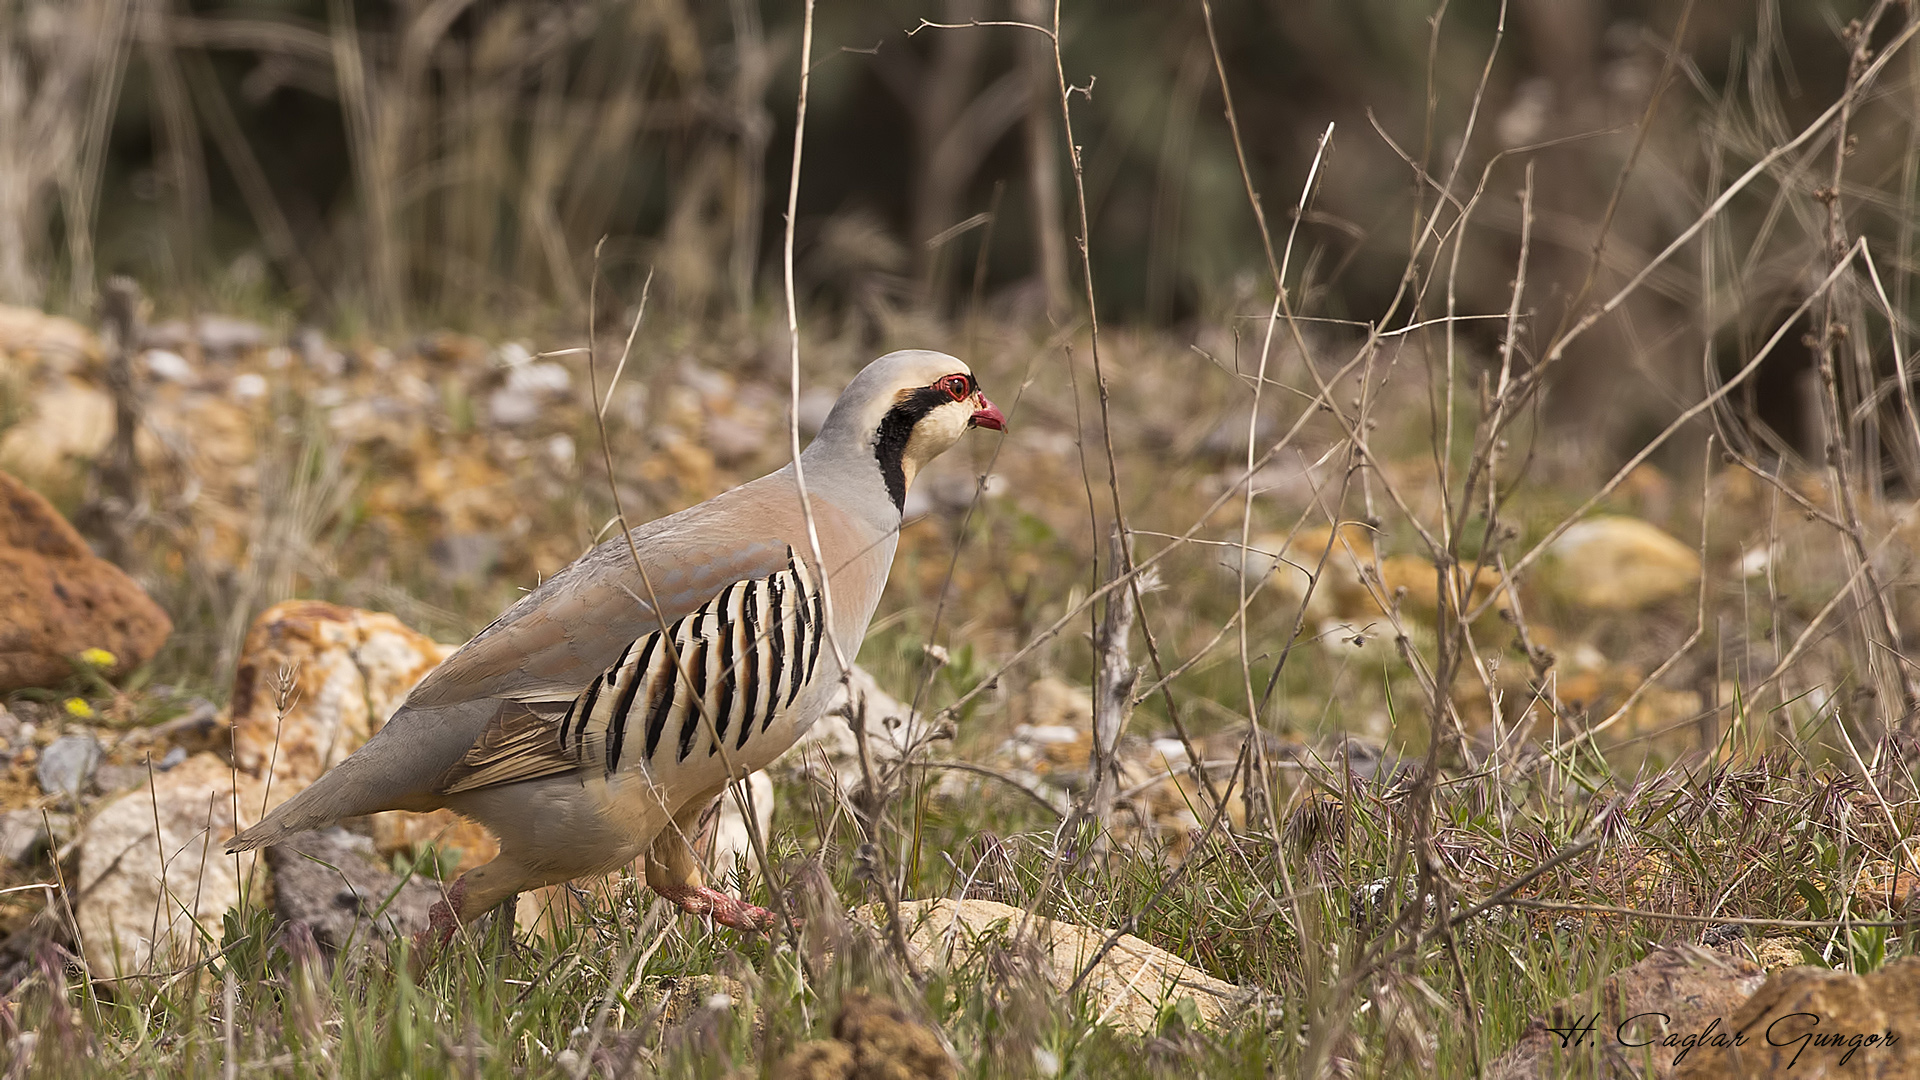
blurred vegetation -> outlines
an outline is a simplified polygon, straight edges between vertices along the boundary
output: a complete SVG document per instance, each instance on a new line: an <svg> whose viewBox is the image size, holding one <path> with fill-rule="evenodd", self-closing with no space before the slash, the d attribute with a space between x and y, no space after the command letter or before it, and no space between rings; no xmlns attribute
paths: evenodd
<svg viewBox="0 0 1920 1080"><path fill-rule="evenodd" d="M9 0L0 19L0 110L0 299L85 310L104 272L155 282L173 306L291 306L319 324L487 324L579 316L601 237L607 297L629 297L652 268L677 314L696 317L773 301L791 139L800 5L672 0ZM1460 166L1471 176L1495 151L1577 137L1537 154L1544 210L1587 225L1599 220L1684 10L1690 11L1673 84L1613 227L1617 246L1646 248L1692 214L1726 147L1710 130L1743 85L1793 130L1833 100L1846 75L1836 33L1867 4L1494 0L1222 3L1215 17L1256 184L1276 207L1291 204L1325 125L1337 126L1323 192L1302 225L1301 282L1322 314L1356 317L1378 310L1403 274L1406 235L1423 195L1378 130L1436 170L1453 159L1497 25L1505 27L1477 120L1495 136L1474 140ZM811 297L860 325L907 305L955 312L981 297L1005 314L1068 311L1071 205L1052 66L1040 36L1005 26L912 33L918 23L1043 18L1045 0L898 2L823 5L798 254ZM1244 199L1198 4L1070 5L1061 13L1065 64L1084 152L1097 290L1107 317L1172 324L1235 307L1256 290L1260 245ZM1518 219L1473 240L1461 307L1502 308ZM1577 293L1590 239L1549 228L1551 293ZM1519 156L1492 176L1494 188L1517 186Z"/></svg>

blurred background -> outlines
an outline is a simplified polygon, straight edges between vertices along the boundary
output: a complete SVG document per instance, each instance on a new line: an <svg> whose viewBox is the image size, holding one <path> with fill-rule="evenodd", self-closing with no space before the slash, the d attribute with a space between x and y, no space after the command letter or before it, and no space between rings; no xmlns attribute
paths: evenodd
<svg viewBox="0 0 1920 1080"><path fill-rule="evenodd" d="M663 311L686 321L762 313L780 301L778 266L797 80L800 5L672 0L8 0L0 17L0 300L88 313L102 274L131 274L167 309L288 313L322 329L448 326L488 333L580 323L597 263L608 316L625 309L650 270ZM1612 217L1605 272L1642 262L1700 210L1705 190L1740 157L1792 133L1835 99L1847 73L1840 33L1866 0L1516 0L1225 1L1214 15L1254 181L1283 226L1323 129L1336 125L1322 186L1299 230L1299 303L1319 316L1367 319L1400 287L1413 215L1430 203L1408 161L1516 190L1523 160L1539 168L1535 317L1551 326L1578 292L1623 162L1639 159ZM922 23L1049 19L1045 0L875 1L822 5L796 257L807 312L870 340L900 311L1030 322L1072 318L1078 308L1076 222L1052 59L1043 36L1007 26L913 32ZM1084 166L1094 277L1105 320L1179 329L1263 304L1264 262L1233 152L1199 4L1066 5L1060 31ZM1820 208L1793 206L1742 282L1771 296L1702 321L1701 284L1666 275L1636 299L1625 323L1588 337L1563 377L1580 385L1549 406L1624 449L1660 409L1654 398L1698 392L1702 336L1737 339L1795 297L1804 261L1792 219ZM1518 242L1517 209L1505 198L1484 210L1459 259L1458 310L1504 310ZM1912 188L1906 133L1869 114L1856 123L1859 181L1894 194ZM1759 378L1752 405L1780 450L1804 450L1811 436L1792 394L1795 362ZM1904 229L1904 200L1881 200L1857 228ZM1586 407L1600 384L1624 394L1609 419ZM1666 76L1643 146L1636 128ZM1459 154L1476 101L1478 131Z"/></svg>

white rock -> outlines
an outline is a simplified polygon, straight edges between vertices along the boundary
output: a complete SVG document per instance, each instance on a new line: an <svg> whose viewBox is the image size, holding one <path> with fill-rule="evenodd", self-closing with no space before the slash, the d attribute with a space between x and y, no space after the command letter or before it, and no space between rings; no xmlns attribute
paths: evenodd
<svg viewBox="0 0 1920 1080"><path fill-rule="evenodd" d="M901 902L898 909L909 949L922 967L958 972L994 953L987 950L990 939L1031 942L1036 948L1039 975L1064 994L1110 936L1104 929L1031 915L1019 908L992 901L939 899ZM1133 935L1124 933L1104 954L1080 986L1094 1004L1096 1023L1144 1034L1153 1030L1163 1004L1191 997L1202 1022L1223 1027L1254 999L1254 991L1228 983ZM885 926L885 909L878 904L861 914L877 926Z"/></svg>
<svg viewBox="0 0 1920 1080"><path fill-rule="evenodd" d="M141 356L148 374L153 378L174 383L185 383L195 379L195 372L190 362L182 354L166 349L148 349Z"/></svg>
<svg viewBox="0 0 1920 1080"><path fill-rule="evenodd" d="M16 809L0 815L0 866L24 864L47 839L46 825L41 811L29 809Z"/></svg>
<svg viewBox="0 0 1920 1080"><path fill-rule="evenodd" d="M235 399L244 402L265 397L268 391L268 384L265 378L260 374L248 372L240 374L233 379L229 392Z"/></svg>
<svg viewBox="0 0 1920 1080"><path fill-rule="evenodd" d="M220 846L236 832L235 812L244 826L259 818L263 792L261 783L234 770L213 753L202 753L177 768L156 777L153 788L143 787L110 801L88 822L80 838L80 863L75 892L82 952L95 977L174 970L220 948L222 916L240 900L243 884L252 879L255 855L225 856Z"/></svg>
<svg viewBox="0 0 1920 1080"><path fill-rule="evenodd" d="M722 791L719 802L719 810L713 831L712 852L710 863L716 875L728 879L739 867L749 874L758 872L758 860L754 850L746 819L740 811L739 802L732 791ZM774 790L772 780L765 771L755 771L748 776L747 781L753 811L763 843L768 842L771 836Z"/></svg>
<svg viewBox="0 0 1920 1080"><path fill-rule="evenodd" d="M488 397L488 412L493 423L502 426L515 426L533 421L540 416L548 402L565 396L571 388L572 378L568 369L558 363L542 362L512 366L504 385L494 390Z"/></svg>
<svg viewBox="0 0 1920 1080"><path fill-rule="evenodd" d="M830 700L827 711L797 742L768 768L778 774L789 776L811 775L819 770L823 754L834 777L843 789L852 790L862 782L857 740L851 726L852 708L843 683ZM855 664L850 679L854 694L865 703L869 753L877 765L898 762L915 741L923 738L928 730L926 718L913 713L908 705L881 689L870 673Z"/></svg>
<svg viewBox="0 0 1920 1080"><path fill-rule="evenodd" d="M496 361L505 367L516 367L528 363L532 358L532 353L524 344L517 342L506 342L499 346L495 354Z"/></svg>

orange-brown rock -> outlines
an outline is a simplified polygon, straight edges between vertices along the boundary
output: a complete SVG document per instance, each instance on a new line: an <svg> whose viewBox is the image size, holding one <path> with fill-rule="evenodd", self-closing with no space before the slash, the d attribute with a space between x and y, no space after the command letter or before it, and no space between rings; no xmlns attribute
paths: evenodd
<svg viewBox="0 0 1920 1080"><path fill-rule="evenodd" d="M169 617L120 569L94 555L77 532L46 499L0 471L0 694L25 687L55 685L73 675L74 658L85 649L104 649L115 657L114 673L125 672L151 658L172 632Z"/></svg>
<svg viewBox="0 0 1920 1080"><path fill-rule="evenodd" d="M282 803L360 747L392 716L413 686L453 650L408 627L392 615L309 600L293 600L268 608L250 628L236 675L232 704L234 761L241 770L258 777L271 773L270 804ZM425 845L458 852L453 869L465 870L491 860L499 848L488 831L447 811L420 814L397 811L373 815L374 840L383 856L397 851L415 855Z"/></svg>
<svg viewBox="0 0 1920 1080"><path fill-rule="evenodd" d="M1737 1005L1762 984L1763 971L1748 961L1688 944L1659 948L1638 963L1608 976L1598 987L1555 1004L1545 1016L1533 1018L1514 1047L1490 1063L1485 1073L1492 1080L1534 1080L1570 1076L1667 1077L1674 1074L1676 1056L1685 1064L1703 1051L1682 1055L1685 1046L1666 1046L1666 1040L1729 1034L1731 1017Z"/></svg>
<svg viewBox="0 0 1920 1080"><path fill-rule="evenodd" d="M803 1043L775 1066L773 1075L780 1080L949 1080L958 1073L938 1035L915 1020L898 1004L873 996L861 989L849 992L833 1025L834 1038Z"/></svg>
<svg viewBox="0 0 1920 1080"><path fill-rule="evenodd" d="M263 611L250 628L236 674L231 704L235 765L259 777L271 772L275 802L291 796L352 753L386 722L414 685L451 650L386 614L310 600L292 600Z"/></svg>
<svg viewBox="0 0 1920 1080"><path fill-rule="evenodd" d="M1742 1046L1708 1048L1685 1061L1674 1076L1694 1080L1803 1076L1841 1077L1879 1080L1920 1076L1920 957L1906 957L1864 976L1815 967L1795 967L1777 972L1727 1019L1726 1029L1745 1038Z"/></svg>

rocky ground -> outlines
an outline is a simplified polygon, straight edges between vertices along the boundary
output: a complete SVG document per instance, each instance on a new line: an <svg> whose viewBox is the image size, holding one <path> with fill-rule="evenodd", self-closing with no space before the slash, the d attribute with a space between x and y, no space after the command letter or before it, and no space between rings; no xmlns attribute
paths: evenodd
<svg viewBox="0 0 1920 1080"><path fill-rule="evenodd" d="M450 332L376 345L215 316L146 326L124 347L71 320L0 308L0 849L4 984L27 985L53 949L98 981L193 967L230 934L234 909L259 906L320 955L376 961L420 927L445 878L492 856L490 836L450 815L384 814L253 857L221 855L221 843L364 743L425 673L523 588L567 564L625 514L641 520L694 503L785 460L783 353L755 339L650 338L606 399L604 442L590 387L606 394L620 350L603 341L591 371L571 342L490 342ZM1284 832L1303 873L1343 860L1348 831L1390 811L1427 747L1421 673L1436 642L1442 580L1411 527L1440 506L1418 363L1373 387L1402 426L1374 447L1409 520L1359 524L1382 493L1343 491L1338 465L1300 453L1255 474L1256 500L1215 502L1246 471L1247 404L1230 378L1165 341L1117 336L1110 432L1099 429L1084 355L997 330L973 364L1013 421L1004 442L973 441L919 481L888 598L862 655L868 754L841 710L759 782L763 834L818 829L817 854L834 850L818 808L878 786L905 806L1023 806L1030 843L1068 814L1090 785L1092 664L1079 630L1043 636L1088 595L1109 439L1139 556L1168 551L1141 599L1170 695L1136 641L1136 710L1118 752L1118 804L1102 844L1160 874L1213 860L1216 809L1229 835ZM1678 762L1782 804L1814 792L1854 846L1840 886L1801 896L1773 881L1701 896L1705 861L1625 832L1566 876L1518 890L1536 901L1793 918L1913 910L1912 801L1820 771L1842 751L1807 734L1870 716L1834 606L1851 573L1820 514L1833 500L1817 477L1765 476L1728 463L1687 479L1642 464L1567 529L1554 528L1598 482L1575 461L1547 460L1516 498L1516 551L1539 545L1538 562L1472 626L1475 654L1449 692L1460 736L1446 763L1469 780L1530 762L1518 784L1569 786L1554 749L1591 728L1602 765L1650 778ZM976 862L937 892L897 898L908 966L966 969L965 944L1013 931L1036 946L1038 984L1092 995L1094 1021L1144 1035L1163 1030L1169 996L1191 1002L1185 1024L1226 1029L1262 1012L1281 991L1218 940L1182 959L1183 935L1084 908L1040 919L1021 857L974 823ZM1810 1011L1852 1027L1913 1030L1879 1075L1904 1075L1920 1042L1912 958L1859 974L1806 967L1807 941L1777 929L1732 934L1718 951L1673 943L1614 974L1590 1011L1754 1017ZM849 996L826 1038L796 1046L773 1070L779 1076L950 1075L953 1048L933 1019ZM1892 618L1920 633L1913 508L1885 499L1866 508ZM1549 854L1470 837L1479 809L1464 810L1449 857L1461 888L1487 895ZM1253 756L1272 765L1265 791L1213 801L1243 763L1249 696L1292 642ZM1588 1008L1572 998L1535 1019L1491 1075L1551 1075L1559 1016ZM839 380L873 350L821 342L799 424L817 426ZM595 909L584 893L558 888L521 899L517 921L528 935ZM750 862L745 821L725 799L707 841L719 866ZM1476 568L1455 570L1458 596L1493 601L1503 579L1492 549ZM1677 1075L1762 1075L1699 1051ZM1663 780L1619 789L1625 807L1691 790ZM978 696L962 698L1031 640L1040 645ZM682 1026L741 997L724 989L704 994ZM1350 889L1356 924L1391 883ZM884 905L855 909L853 921L892 931ZM1095 969L1076 979L1113 929L1128 929ZM862 1063L887 1054L916 1062L887 1074ZM599 1043L573 1050L572 1069L607 1052ZM8 1052L23 1061L35 1043L19 1030ZM1676 1074L1670 1053L1644 1075Z"/></svg>

